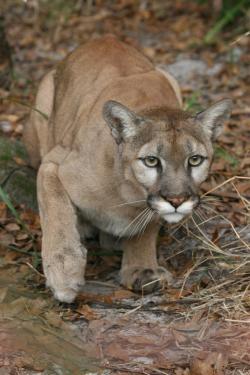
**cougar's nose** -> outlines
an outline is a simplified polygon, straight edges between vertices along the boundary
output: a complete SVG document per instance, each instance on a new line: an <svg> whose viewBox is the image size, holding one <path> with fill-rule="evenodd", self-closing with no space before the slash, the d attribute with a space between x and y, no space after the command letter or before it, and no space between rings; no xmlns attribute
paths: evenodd
<svg viewBox="0 0 250 375"><path fill-rule="evenodd" d="M176 208L180 206L186 199L186 197L184 196L179 196L181 197L177 197L167 198L167 201L172 204L172 206Z"/></svg>

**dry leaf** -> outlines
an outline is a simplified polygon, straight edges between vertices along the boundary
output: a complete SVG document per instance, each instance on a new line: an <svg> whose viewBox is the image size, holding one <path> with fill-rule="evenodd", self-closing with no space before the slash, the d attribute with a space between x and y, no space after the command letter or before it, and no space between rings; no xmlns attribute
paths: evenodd
<svg viewBox="0 0 250 375"><path fill-rule="evenodd" d="M15 251L8 251L4 257L5 261L9 262L14 261L20 257L20 253L19 253Z"/></svg>
<svg viewBox="0 0 250 375"><path fill-rule="evenodd" d="M116 300L127 299L132 298L136 296L136 294L128 290L124 289L122 289L114 291L112 297L114 301Z"/></svg>
<svg viewBox="0 0 250 375"><path fill-rule="evenodd" d="M208 353L202 352L191 362L190 371L190 375L224 375L224 370L226 366L228 361L225 355L219 352L212 352Z"/></svg>
<svg viewBox="0 0 250 375"><path fill-rule="evenodd" d="M7 215L7 207L5 203L4 202L0 202L0 217L1 219L5 219Z"/></svg>
<svg viewBox="0 0 250 375"><path fill-rule="evenodd" d="M24 160L18 157L13 157L13 159L16 163L18 165L22 166L27 165L27 162Z"/></svg>
<svg viewBox="0 0 250 375"><path fill-rule="evenodd" d="M18 230L20 230L20 226L18 224L14 223L10 223L6 225L5 224L5 229L10 232L20 231Z"/></svg>
<svg viewBox="0 0 250 375"><path fill-rule="evenodd" d="M100 314L96 313L91 307L86 304L84 305L83 305L79 308L76 311L81 315L87 320L95 320L100 318Z"/></svg>
<svg viewBox="0 0 250 375"><path fill-rule="evenodd" d="M18 233L15 238L17 241L21 241L27 239L29 237L27 233Z"/></svg>

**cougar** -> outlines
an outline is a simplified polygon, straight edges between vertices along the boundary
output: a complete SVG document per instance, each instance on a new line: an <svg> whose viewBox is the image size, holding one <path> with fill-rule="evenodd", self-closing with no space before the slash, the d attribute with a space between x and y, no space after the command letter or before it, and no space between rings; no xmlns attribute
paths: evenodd
<svg viewBox="0 0 250 375"><path fill-rule="evenodd" d="M102 245L119 244L123 251L120 279L122 285L137 292L145 286L145 292L151 292L170 279L169 272L157 264L156 242L161 222L177 223L190 214L199 203L199 186L207 178L213 155L212 143L221 132L223 121L230 115L231 99L221 100L202 112L193 115L183 110L179 86L173 77L154 67L150 61L134 48L119 41L114 36L107 36L90 42L77 48L42 79L36 96L35 107L31 114L31 120L25 130L24 138L33 167L38 168L37 185L39 210L43 235L42 240L43 269L47 282L57 300L71 303L83 287L87 254L86 239L92 230L98 230Z"/></svg>

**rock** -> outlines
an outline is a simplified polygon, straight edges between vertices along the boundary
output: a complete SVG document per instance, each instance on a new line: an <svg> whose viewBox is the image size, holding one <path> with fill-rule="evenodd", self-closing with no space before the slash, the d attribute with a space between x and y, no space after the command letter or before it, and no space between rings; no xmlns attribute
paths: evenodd
<svg viewBox="0 0 250 375"><path fill-rule="evenodd" d="M8 121L1 121L0 124L0 128L3 133L10 133L13 129L12 124Z"/></svg>
<svg viewBox="0 0 250 375"><path fill-rule="evenodd" d="M230 49L228 53L227 52L226 60L227 62L236 64L237 63L240 61L241 57L242 56L244 52L243 49L237 46L233 47L235 48Z"/></svg>
<svg viewBox="0 0 250 375"><path fill-rule="evenodd" d="M174 76L180 84L190 83L190 81L198 77L196 76L213 76L219 74L223 68L223 64L218 63L213 66L210 69L205 62L201 60L189 59L184 59L170 65L162 64L158 67L168 72Z"/></svg>

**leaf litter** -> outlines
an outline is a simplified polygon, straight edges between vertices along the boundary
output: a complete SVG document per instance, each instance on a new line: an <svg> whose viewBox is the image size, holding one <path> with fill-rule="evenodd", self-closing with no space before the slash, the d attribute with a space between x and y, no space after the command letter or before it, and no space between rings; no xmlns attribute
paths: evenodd
<svg viewBox="0 0 250 375"><path fill-rule="evenodd" d="M159 263L172 273L175 282L158 293L148 296L134 294L121 288L118 283L119 253L99 251L97 244L90 244L86 287L75 303L69 306L55 302L46 288L41 266L41 232L38 214L25 205L22 200L13 203L1 188L0 217L0 375L63 374L105 374L242 375L250 374L249 265L250 152L249 145L249 40L246 32L236 36L233 28L226 29L209 48L203 42L211 24L207 3L191 2L188 7L184 1L168 2L136 2L128 0L117 2L25 2L12 0L3 6L7 38L13 49L14 73L11 88L1 88L0 112L0 136L16 141L21 137L38 82L43 74L81 42L102 34L111 32L138 48L163 69L171 71L180 81L186 109L193 111L199 110L224 96L232 96L234 103L233 114L216 148L214 165L208 180L204 185L201 206L192 217L180 225L163 228L159 241ZM12 159L12 166L19 168L28 164L24 156L11 153L7 157ZM14 176L8 172L3 181L10 181ZM186 71L184 76L183 61Z"/></svg>

